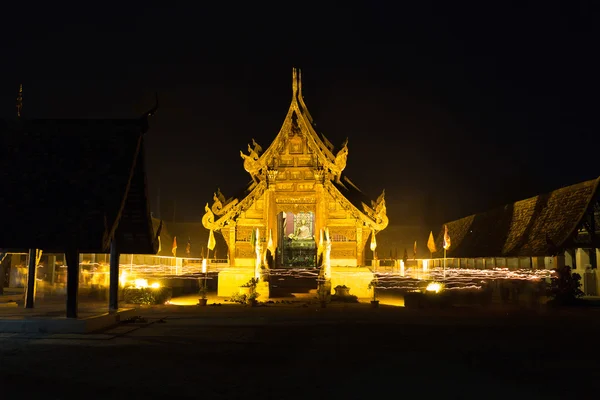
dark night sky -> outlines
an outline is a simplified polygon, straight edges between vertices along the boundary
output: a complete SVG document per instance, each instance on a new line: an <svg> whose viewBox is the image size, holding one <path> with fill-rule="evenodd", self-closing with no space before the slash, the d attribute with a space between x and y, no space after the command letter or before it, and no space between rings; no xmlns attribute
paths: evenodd
<svg viewBox="0 0 600 400"><path fill-rule="evenodd" d="M391 6L386 2L367 2L353 6L328 7L297 2L299 8L279 5L197 5L157 8L145 3L111 8L108 2L102 8L26 5L20 10L4 10L1 26L3 54L0 87L0 117L14 117L17 85L24 83L24 114L29 117L133 117L152 107L154 90L159 92L160 106L147 137L149 185L153 203L160 185L163 200L176 199L178 219L199 220L217 185L229 196L250 181L238 152L254 137L265 148L277 134L291 100L291 70L294 65L303 69L305 98L320 130L337 146L349 136L348 176L373 199L385 187L391 224L429 224L449 220L600 175L598 160L598 66L599 12L590 2L503 2L456 6L455 2L425 3L408 7Z"/></svg>

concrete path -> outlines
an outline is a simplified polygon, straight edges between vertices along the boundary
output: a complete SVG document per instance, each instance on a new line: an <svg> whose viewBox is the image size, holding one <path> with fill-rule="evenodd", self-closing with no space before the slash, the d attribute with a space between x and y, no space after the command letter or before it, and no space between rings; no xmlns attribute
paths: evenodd
<svg viewBox="0 0 600 400"><path fill-rule="evenodd" d="M492 399L575 398L595 388L592 379L588 386L582 376L595 377L600 371L598 346L578 345L575 338L597 338L600 332L600 314L576 311L549 313L459 310L418 312L398 307L369 308L366 304L336 305L323 309L316 306L280 304L254 308L237 305L199 307L172 306L148 307L140 310L141 319L99 333L82 335L0 334L0 389L5 397L60 399L80 398L91 399L152 399L179 398L188 399L379 399L396 398Z"/></svg>

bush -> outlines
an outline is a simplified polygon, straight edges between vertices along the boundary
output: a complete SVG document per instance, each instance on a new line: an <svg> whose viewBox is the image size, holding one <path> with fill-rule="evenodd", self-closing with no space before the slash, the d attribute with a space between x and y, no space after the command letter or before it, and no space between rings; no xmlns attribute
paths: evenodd
<svg viewBox="0 0 600 400"><path fill-rule="evenodd" d="M172 298L172 289L167 287L153 288L138 288L130 287L124 289L124 302L132 304L159 305L164 304Z"/></svg>
<svg viewBox="0 0 600 400"><path fill-rule="evenodd" d="M357 296L353 295L335 295L335 294L331 296L331 301L334 302L353 303L357 303L359 302Z"/></svg>
<svg viewBox="0 0 600 400"><path fill-rule="evenodd" d="M580 303L580 297L582 297L584 293L580 290L581 284L581 277L578 273L572 274L570 265L554 269L556 273L551 279L550 287L547 294L553 299L549 303L552 305L574 305Z"/></svg>

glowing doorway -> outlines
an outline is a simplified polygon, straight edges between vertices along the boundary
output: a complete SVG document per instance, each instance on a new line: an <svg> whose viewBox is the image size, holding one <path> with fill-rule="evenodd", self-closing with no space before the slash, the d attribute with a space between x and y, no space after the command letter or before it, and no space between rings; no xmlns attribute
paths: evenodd
<svg viewBox="0 0 600 400"><path fill-rule="evenodd" d="M315 224L313 212L300 212L296 213L288 212L283 212L278 215L278 220L279 246L277 254L277 260L279 268L316 268L317 259L316 261L317 248L315 238Z"/></svg>

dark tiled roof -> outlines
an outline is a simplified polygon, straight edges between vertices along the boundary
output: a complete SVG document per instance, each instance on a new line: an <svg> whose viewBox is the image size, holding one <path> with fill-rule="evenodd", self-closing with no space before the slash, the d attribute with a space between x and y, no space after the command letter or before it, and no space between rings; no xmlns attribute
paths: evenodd
<svg viewBox="0 0 600 400"><path fill-rule="evenodd" d="M156 243L147 201L143 141L144 134L147 129L147 121L145 117L137 119L108 120L0 120L0 136L2 140L0 151L0 182L2 186L0 198L0 219L2 226L0 233L0 248L40 248L46 251L62 251L73 245L81 252L107 252L112 232L114 232L121 253L146 254L156 252Z"/></svg>
<svg viewBox="0 0 600 400"><path fill-rule="evenodd" d="M599 178L556 190L552 192L523 200L483 213L473 215L447 223L451 246L447 253L447 257L460 257L464 258L485 257L549 256L564 248L575 233L589 207L597 196ZM444 229L442 225L436 241L437 257L441 256Z"/></svg>
<svg viewBox="0 0 600 400"><path fill-rule="evenodd" d="M344 197L348 200L361 212L365 212L363 205L363 203L370 207L371 205L371 200L346 177L342 176L339 183L332 179L331 183L344 195Z"/></svg>

